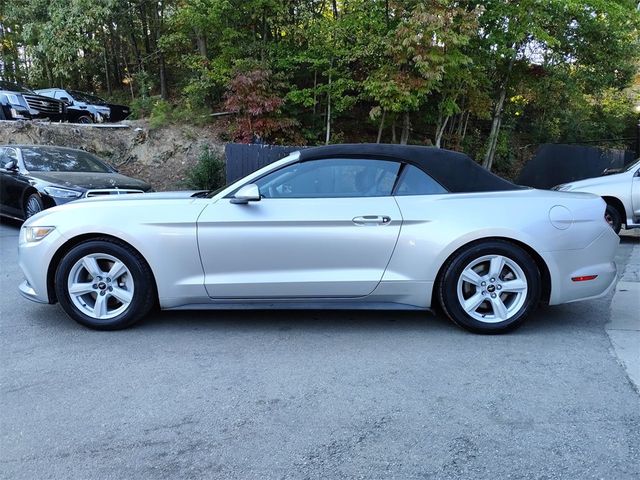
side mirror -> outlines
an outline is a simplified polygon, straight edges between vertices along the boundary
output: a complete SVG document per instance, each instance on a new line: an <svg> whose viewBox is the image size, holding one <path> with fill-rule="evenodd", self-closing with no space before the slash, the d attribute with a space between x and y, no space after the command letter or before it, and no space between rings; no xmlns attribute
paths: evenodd
<svg viewBox="0 0 640 480"><path fill-rule="evenodd" d="M68 105L72 105L73 102L67 97L60 97L60 99L58 99Z"/></svg>
<svg viewBox="0 0 640 480"><path fill-rule="evenodd" d="M236 204L246 204L251 201L260 201L261 197L258 186L255 184L247 184L239 189L235 194L231 200L231 203Z"/></svg>
<svg viewBox="0 0 640 480"><path fill-rule="evenodd" d="M16 160L10 160L9 162L5 163L3 168L6 170L11 171L15 171L18 169Z"/></svg>

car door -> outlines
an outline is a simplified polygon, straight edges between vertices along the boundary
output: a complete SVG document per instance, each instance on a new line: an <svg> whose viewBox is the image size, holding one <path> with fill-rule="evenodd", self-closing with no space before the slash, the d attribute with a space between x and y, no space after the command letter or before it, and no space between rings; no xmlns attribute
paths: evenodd
<svg viewBox="0 0 640 480"><path fill-rule="evenodd" d="M14 160L19 167L19 162L17 149L10 147L5 147L0 158L0 203L3 214L21 218L23 217L24 213L22 204L24 193L29 184L28 180L20 173L19 168L8 170L3 167L8 163Z"/></svg>
<svg viewBox="0 0 640 480"><path fill-rule="evenodd" d="M356 297L369 295L379 283L395 247L402 221L399 209L391 194L400 166L394 161L360 159L322 159L296 163L270 173L255 181L260 190L261 200L245 204L234 204L231 198L224 198L206 208L198 220L198 239L208 295L214 298L253 298Z"/></svg>

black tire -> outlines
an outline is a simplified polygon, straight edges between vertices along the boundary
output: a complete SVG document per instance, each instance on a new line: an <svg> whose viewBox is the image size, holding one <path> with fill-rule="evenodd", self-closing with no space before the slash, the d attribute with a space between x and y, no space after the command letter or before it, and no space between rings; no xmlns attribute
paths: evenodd
<svg viewBox="0 0 640 480"><path fill-rule="evenodd" d="M82 115L76 119L75 123L86 124L90 124L94 123L93 119L88 115Z"/></svg>
<svg viewBox="0 0 640 480"><path fill-rule="evenodd" d="M57 268L55 275L55 292L62 307L69 316L79 323L87 327L98 330L116 330L126 328L141 320L151 309L156 303L156 293L153 275L150 268L142 256L126 244L113 239L103 238L84 242L77 245L64 255ZM133 292L127 305L122 304L123 310L111 318L101 319L87 314L87 310L83 311L72 299L69 291L68 282L79 261L89 255L104 256L112 257L123 263L128 270L125 274L128 287L123 288ZM118 289L121 280L109 279L109 285L106 278L97 279L89 276L85 281L89 284L93 282L92 286L95 292L87 293L80 297L76 296L76 302L87 302L86 308L91 309L91 299L97 300L99 291L106 302L117 305L121 303L112 292L110 285L115 285ZM97 260L105 273L110 266L107 260ZM117 312L119 308L113 307L113 313Z"/></svg>
<svg viewBox="0 0 640 480"><path fill-rule="evenodd" d="M619 210L613 205L608 203L606 207L605 214L605 219L617 234L620 232L622 225L622 216Z"/></svg>
<svg viewBox="0 0 640 480"><path fill-rule="evenodd" d="M489 240L475 243L460 250L450 257L444 266L438 284L437 290L440 304L445 314L457 325L471 332L485 334L495 334L508 332L520 326L537 306L541 295L541 275L533 258L525 251L511 242L500 240ZM472 268L481 272L485 287L475 286L460 279L464 271L468 271L468 267L479 261L482 262ZM491 256L502 258L506 262L496 283L489 283L494 280L486 269L490 264L490 260L481 260ZM526 290L519 293L507 292L506 281L518 279L520 276L526 278ZM482 302L470 313L464 309L459 296L460 290L462 298L472 304L472 297L477 293ZM498 300L507 310L503 322L493 306ZM462 284L459 291L459 280ZM501 292L504 285L505 290Z"/></svg>
<svg viewBox="0 0 640 480"><path fill-rule="evenodd" d="M24 217L25 220L38 213L45 209L41 197L37 194L34 193L29 195L25 201L23 209Z"/></svg>

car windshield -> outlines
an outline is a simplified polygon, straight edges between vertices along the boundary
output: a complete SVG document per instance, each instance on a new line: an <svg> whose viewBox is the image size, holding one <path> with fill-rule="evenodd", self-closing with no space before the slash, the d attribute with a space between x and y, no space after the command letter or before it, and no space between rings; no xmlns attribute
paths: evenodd
<svg viewBox="0 0 640 480"><path fill-rule="evenodd" d="M78 91L72 90L70 92L74 97L75 99L86 103L99 105L106 104L106 101L99 97L86 93Z"/></svg>
<svg viewBox="0 0 640 480"><path fill-rule="evenodd" d="M57 148L22 148L22 155L25 166L29 171L48 171L71 172L84 172L107 173L115 172L114 170L103 162L97 157L87 152L76 150Z"/></svg>
<svg viewBox="0 0 640 480"><path fill-rule="evenodd" d="M34 92L25 87L9 82L4 81L0 81L0 90L12 91L16 92L27 93L34 93Z"/></svg>
<svg viewBox="0 0 640 480"><path fill-rule="evenodd" d="M626 167L621 171L625 172L628 172L636 168L636 167L640 167L640 158L633 162Z"/></svg>

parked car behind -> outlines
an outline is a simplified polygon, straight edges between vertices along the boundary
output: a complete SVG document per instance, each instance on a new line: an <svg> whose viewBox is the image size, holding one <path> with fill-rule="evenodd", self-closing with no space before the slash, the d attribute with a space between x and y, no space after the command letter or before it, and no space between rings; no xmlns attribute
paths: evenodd
<svg viewBox="0 0 640 480"><path fill-rule="evenodd" d="M563 184L553 187L553 190L572 192L586 192L595 194L604 199L607 204L605 218L615 231L619 232L623 224L629 229L640 227L640 158L634 163L629 165L618 173L611 174L607 170L606 175Z"/></svg>
<svg viewBox="0 0 640 480"><path fill-rule="evenodd" d="M54 121L63 121L67 119L67 110L64 102L40 95L25 87L14 83L4 81L0 81L0 120L28 120L40 118L47 118Z"/></svg>
<svg viewBox="0 0 640 480"><path fill-rule="evenodd" d="M81 198L133 193L149 192L152 188L145 182L119 174L116 169L89 152L67 148L50 146L0 145L0 215L24 220L47 208L59 205Z"/></svg>
<svg viewBox="0 0 640 480"><path fill-rule="evenodd" d="M104 106L110 108L110 122L117 122L128 118L131 113L130 107L123 105L111 103L108 102L104 99L96 95L75 90L69 90L67 91L73 95L73 97L90 104Z"/></svg>
<svg viewBox="0 0 640 480"><path fill-rule="evenodd" d="M62 101L67 105L67 116L69 121L73 123L97 123L108 122L110 119L110 108L103 104L95 104L80 95L73 95L67 90L59 88L50 88L37 90L36 93Z"/></svg>

